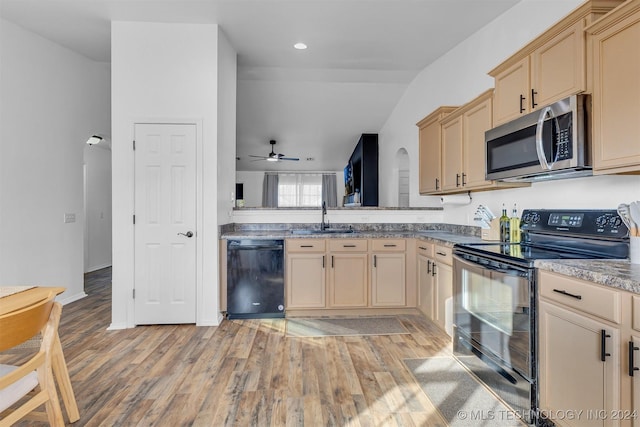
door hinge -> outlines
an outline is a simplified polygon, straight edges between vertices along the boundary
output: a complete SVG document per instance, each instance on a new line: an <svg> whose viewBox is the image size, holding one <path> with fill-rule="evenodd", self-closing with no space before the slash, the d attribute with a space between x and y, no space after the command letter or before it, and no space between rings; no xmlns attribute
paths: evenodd
<svg viewBox="0 0 640 427"><path fill-rule="evenodd" d="M135 299L135 288L134 288L132 293L133 295L133 299Z"/></svg>
<svg viewBox="0 0 640 427"><path fill-rule="evenodd" d="M133 216L133 223L135 226L135 213Z"/></svg>
<svg viewBox="0 0 640 427"><path fill-rule="evenodd" d="M135 152L135 140L133 140L133 149Z"/></svg>

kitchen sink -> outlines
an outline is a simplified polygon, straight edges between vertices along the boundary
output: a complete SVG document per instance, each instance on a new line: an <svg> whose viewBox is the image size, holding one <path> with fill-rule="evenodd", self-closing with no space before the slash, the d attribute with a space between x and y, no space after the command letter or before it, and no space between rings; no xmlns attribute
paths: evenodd
<svg viewBox="0 0 640 427"><path fill-rule="evenodd" d="M324 234L351 234L356 232L352 229L327 229L323 230L313 229L292 229L291 234L301 235Z"/></svg>

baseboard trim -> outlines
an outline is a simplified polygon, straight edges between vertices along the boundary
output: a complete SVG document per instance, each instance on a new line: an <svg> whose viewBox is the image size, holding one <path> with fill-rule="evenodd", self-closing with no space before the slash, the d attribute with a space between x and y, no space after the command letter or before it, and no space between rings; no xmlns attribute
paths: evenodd
<svg viewBox="0 0 640 427"><path fill-rule="evenodd" d="M102 265L91 267L86 271L85 270L85 274L88 273L90 273L99 270L109 267L113 266L112 265L111 263L107 263Z"/></svg>
<svg viewBox="0 0 640 427"><path fill-rule="evenodd" d="M84 298L88 296L88 293L87 295L84 291L77 294L69 296L64 298L57 299L55 300L59 302L63 305L65 305Z"/></svg>
<svg viewBox="0 0 640 427"><path fill-rule="evenodd" d="M129 329L130 327L126 325L128 324L121 322L117 322L119 323L111 323L107 330L111 331L112 330L120 330Z"/></svg>

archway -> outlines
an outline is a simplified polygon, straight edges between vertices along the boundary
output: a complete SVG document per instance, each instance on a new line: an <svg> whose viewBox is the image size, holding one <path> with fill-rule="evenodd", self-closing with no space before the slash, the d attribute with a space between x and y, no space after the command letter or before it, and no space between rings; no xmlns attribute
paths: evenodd
<svg viewBox="0 0 640 427"><path fill-rule="evenodd" d="M410 181L409 158L407 150L405 148L401 148L396 152L395 163L395 169L397 172L398 194L398 207L410 207Z"/></svg>

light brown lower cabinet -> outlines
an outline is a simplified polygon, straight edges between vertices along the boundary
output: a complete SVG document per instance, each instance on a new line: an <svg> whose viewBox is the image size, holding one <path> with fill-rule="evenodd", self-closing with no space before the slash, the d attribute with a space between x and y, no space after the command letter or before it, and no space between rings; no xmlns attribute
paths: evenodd
<svg viewBox="0 0 640 427"><path fill-rule="evenodd" d="M366 307L368 303L368 264L367 241L362 239L335 239L329 242L328 266L329 270L329 307L338 308L353 308Z"/></svg>
<svg viewBox="0 0 640 427"><path fill-rule="evenodd" d="M640 426L640 378L635 368L640 368L640 296L625 291L554 273L540 271L538 275L539 295L539 384L540 408L557 426Z"/></svg>
<svg viewBox="0 0 640 427"><path fill-rule="evenodd" d="M287 253L286 258L286 307L298 309L315 308L324 308L326 304L326 264L325 243L324 239L292 239L287 241L286 246Z"/></svg>
<svg viewBox="0 0 640 427"><path fill-rule="evenodd" d="M405 276L406 266L406 243L404 239L371 239L371 246L372 253L371 258L371 287L372 291L371 300L371 306L376 307L403 306L406 304Z"/></svg>
<svg viewBox="0 0 640 427"><path fill-rule="evenodd" d="M351 309L402 308L407 307L406 246L406 239L374 239L348 238L308 239L303 238L286 240L286 309L296 310L319 309ZM410 300L415 308L415 296Z"/></svg>
<svg viewBox="0 0 640 427"><path fill-rule="evenodd" d="M623 363L623 378L627 380L622 382L622 396L631 396L631 401L629 405L629 411L632 427L640 427L640 295L631 295L632 304L631 311L632 311L631 324L628 334L624 336L623 343L623 354L624 352L627 364Z"/></svg>
<svg viewBox="0 0 640 427"><path fill-rule="evenodd" d="M540 382L540 407L555 424L570 426L605 426L614 425L611 419L606 419L598 414L612 414L614 409L619 408L617 396L620 384L620 374L617 351L620 347L620 331L610 324L542 300L539 309L539 320L541 341L539 354ZM568 413L572 414L572 418L554 419Z"/></svg>
<svg viewBox="0 0 640 427"><path fill-rule="evenodd" d="M423 241L417 239L416 243L417 263L417 272L419 292L419 308L426 316L453 337L453 287L452 254L451 248Z"/></svg>
<svg viewBox="0 0 640 427"><path fill-rule="evenodd" d="M436 286L435 277L432 272L433 244L418 240L416 241L417 263L417 267L418 289L419 293L418 300L418 309L428 318L433 320L435 316L435 310Z"/></svg>

